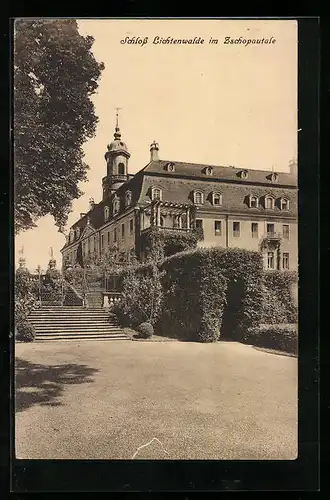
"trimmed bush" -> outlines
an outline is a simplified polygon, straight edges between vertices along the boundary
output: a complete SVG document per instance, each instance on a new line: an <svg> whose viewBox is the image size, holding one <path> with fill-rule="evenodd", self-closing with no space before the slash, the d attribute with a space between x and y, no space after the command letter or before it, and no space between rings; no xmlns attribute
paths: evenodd
<svg viewBox="0 0 330 500"><path fill-rule="evenodd" d="M261 323L270 324L278 324L297 323L298 319L298 308L293 291L293 287L297 287L298 279L297 273L293 271L264 271L263 280L263 289L262 312Z"/></svg>
<svg viewBox="0 0 330 500"><path fill-rule="evenodd" d="M33 326L29 321L25 320L23 320L16 325L16 338L18 341L27 342L32 342L35 338L35 330Z"/></svg>
<svg viewBox="0 0 330 500"><path fill-rule="evenodd" d="M261 326L248 329L243 339L245 343L251 344L260 347L268 348L281 351L285 351L290 353L297 354L298 350L298 334L297 325L262 325Z"/></svg>
<svg viewBox="0 0 330 500"><path fill-rule="evenodd" d="M119 273L121 294L121 300L114 305L114 312L123 326L135 327L144 322L154 324L157 320L159 316L162 304L163 293L160 278L160 272L158 268L155 264L149 264L129 268Z"/></svg>
<svg viewBox="0 0 330 500"><path fill-rule="evenodd" d="M152 337L154 333L154 330L153 325L147 322L144 322L140 324L136 329L139 334L139 337L144 339L148 339Z"/></svg>
<svg viewBox="0 0 330 500"><path fill-rule="evenodd" d="M240 339L245 328L258 325L260 321L262 293L262 258L259 253L238 249L210 248L204 248L193 251L180 253L167 258L160 266L165 273L162 282L164 293L164 303L163 312L157 324L157 328L163 335L204 342L211 342L219 339L224 319L229 332L226 337ZM231 312L233 305L227 298L228 287L234 290L233 296L240 298L239 302Z"/></svg>

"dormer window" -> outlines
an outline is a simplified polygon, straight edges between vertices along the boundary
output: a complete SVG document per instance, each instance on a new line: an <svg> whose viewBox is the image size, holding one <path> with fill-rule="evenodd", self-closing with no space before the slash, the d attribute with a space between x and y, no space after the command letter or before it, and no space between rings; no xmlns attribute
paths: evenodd
<svg viewBox="0 0 330 500"><path fill-rule="evenodd" d="M175 170L175 164L173 163L167 163L165 166L165 170L169 171L170 172L174 172Z"/></svg>
<svg viewBox="0 0 330 500"><path fill-rule="evenodd" d="M274 209L274 198L271 196L267 195L266 197L265 195L265 199L264 201L265 205L265 209Z"/></svg>
<svg viewBox="0 0 330 500"><path fill-rule="evenodd" d="M278 174L274 172L273 172L270 177L271 182L277 182L278 180Z"/></svg>
<svg viewBox="0 0 330 500"><path fill-rule="evenodd" d="M75 234L73 229L71 229L69 235L69 243L73 242L74 240Z"/></svg>
<svg viewBox="0 0 330 500"><path fill-rule="evenodd" d="M203 192L199 191L195 191L194 194L194 203L197 205L202 205L204 202L204 196Z"/></svg>
<svg viewBox="0 0 330 500"><path fill-rule="evenodd" d="M131 203L132 198L132 194L131 191L126 191L125 196L125 206L128 207Z"/></svg>
<svg viewBox="0 0 330 500"><path fill-rule="evenodd" d="M113 215L115 215L119 213L120 207L120 202L119 198L116 197L113 201Z"/></svg>
<svg viewBox="0 0 330 500"><path fill-rule="evenodd" d="M249 207L252 208L258 208L259 204L259 200L258 197L251 195L249 197Z"/></svg>
<svg viewBox="0 0 330 500"><path fill-rule="evenodd" d="M286 198L281 198L280 201L280 209L283 210L289 210L289 200Z"/></svg>
<svg viewBox="0 0 330 500"><path fill-rule="evenodd" d="M80 228L78 228L80 227L76 228L75 233L76 239L79 239L80 235Z"/></svg>
<svg viewBox="0 0 330 500"><path fill-rule="evenodd" d="M207 175L213 175L213 168L209 166L207 168L206 166L203 170L203 172Z"/></svg>
<svg viewBox="0 0 330 500"><path fill-rule="evenodd" d="M162 191L161 189L157 187L153 187L152 190L151 195L152 195L151 197L153 201L158 200L162 200Z"/></svg>
<svg viewBox="0 0 330 500"><path fill-rule="evenodd" d="M212 194L212 203L214 206L218 206L222 205L222 195L220 193L214 192Z"/></svg>
<svg viewBox="0 0 330 500"><path fill-rule="evenodd" d="M247 170L243 170L239 172L239 174L240 178L245 179L247 179L248 175L248 171Z"/></svg>
<svg viewBox="0 0 330 500"><path fill-rule="evenodd" d="M110 214L109 208L110 207L106 206L104 208L104 219L106 222L109 218Z"/></svg>

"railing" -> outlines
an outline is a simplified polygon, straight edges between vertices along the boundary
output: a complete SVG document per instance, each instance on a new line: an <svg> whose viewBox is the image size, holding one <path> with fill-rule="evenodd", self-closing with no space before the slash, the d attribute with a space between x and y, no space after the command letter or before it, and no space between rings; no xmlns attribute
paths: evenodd
<svg viewBox="0 0 330 500"><path fill-rule="evenodd" d="M121 294L120 292L116 292L110 291L108 292L103 292L103 307L108 308L106 307L111 308L118 302L120 302L121 298Z"/></svg>
<svg viewBox="0 0 330 500"><path fill-rule="evenodd" d="M185 232L189 232L193 230L190 228L171 227L163 226L149 226L149 227L142 230L141 233L147 232L151 230L152 229L174 232L181 232L179 233Z"/></svg>
<svg viewBox="0 0 330 500"><path fill-rule="evenodd" d="M264 238L267 239L277 240L282 238L282 234L280 233L271 232L267 232L264 234Z"/></svg>

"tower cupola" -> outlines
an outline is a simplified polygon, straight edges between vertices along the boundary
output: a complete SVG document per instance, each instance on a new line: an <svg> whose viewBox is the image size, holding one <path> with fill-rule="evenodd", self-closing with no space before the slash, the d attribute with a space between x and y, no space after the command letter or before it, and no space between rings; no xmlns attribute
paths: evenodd
<svg viewBox="0 0 330 500"><path fill-rule="evenodd" d="M107 151L105 154L105 158L107 165L107 175L102 179L103 191L103 199L107 198L111 194L115 192L122 184L128 180L128 160L130 157L126 143L122 141L119 125L119 119L118 112L119 108L117 108L116 117L116 125L114 135L114 139L107 147Z"/></svg>

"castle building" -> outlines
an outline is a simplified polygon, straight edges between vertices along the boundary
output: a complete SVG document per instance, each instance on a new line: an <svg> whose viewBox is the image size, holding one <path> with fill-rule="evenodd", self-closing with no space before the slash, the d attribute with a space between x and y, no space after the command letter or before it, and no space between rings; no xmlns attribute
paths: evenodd
<svg viewBox="0 0 330 500"><path fill-rule="evenodd" d="M63 263L75 264L78 255L85 259L91 255L101 255L114 249L121 254L135 255L142 260L146 257L140 236L154 228L160 231L183 233L197 230L202 234L197 246L235 247L262 251L265 269L298 269L298 240L297 229L298 209L297 164L292 162L288 173L241 169L234 167L197 164L159 158L159 145L154 141L150 147L150 162L134 175L128 173L129 151L122 139L117 117L114 139L108 146L105 155L107 174L102 180L103 196L100 204L91 199L89 209L71 227L62 251Z"/></svg>

